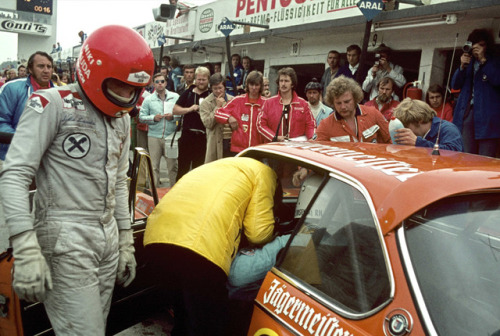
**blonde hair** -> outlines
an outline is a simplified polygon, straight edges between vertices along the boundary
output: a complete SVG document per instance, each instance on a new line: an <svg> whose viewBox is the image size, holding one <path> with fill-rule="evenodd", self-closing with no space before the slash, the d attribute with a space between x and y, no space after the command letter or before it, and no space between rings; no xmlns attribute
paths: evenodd
<svg viewBox="0 0 500 336"><path fill-rule="evenodd" d="M326 89L325 101L327 105L334 106L334 99L341 96L347 92L351 92L353 96L355 102L359 104L363 100L364 96L362 89L359 85L354 79L346 77L341 75L330 82Z"/></svg>
<svg viewBox="0 0 500 336"><path fill-rule="evenodd" d="M406 128L408 125L413 124L427 123L432 121L433 117L436 117L436 112L426 103L420 100L413 100L410 98L405 98L394 110L393 115L401 121Z"/></svg>
<svg viewBox="0 0 500 336"><path fill-rule="evenodd" d="M200 66L196 68L195 73L195 78L198 75L203 75L207 77L208 78L210 78L210 71L207 67L201 66Z"/></svg>

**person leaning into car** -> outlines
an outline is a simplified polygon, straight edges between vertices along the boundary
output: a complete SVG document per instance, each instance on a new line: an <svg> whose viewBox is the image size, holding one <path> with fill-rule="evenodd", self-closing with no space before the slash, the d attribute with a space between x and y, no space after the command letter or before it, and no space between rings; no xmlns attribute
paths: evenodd
<svg viewBox="0 0 500 336"><path fill-rule="evenodd" d="M274 224L273 206L277 182L276 172L268 166L251 158L236 157L220 159L201 166L185 175L162 199L148 219L144 237L144 244L149 257L158 275L158 282L167 290L171 290L178 299L174 301L175 322L171 335L229 335L229 330L227 280L232 260L236 256L242 235L252 244L264 244L272 239Z"/></svg>

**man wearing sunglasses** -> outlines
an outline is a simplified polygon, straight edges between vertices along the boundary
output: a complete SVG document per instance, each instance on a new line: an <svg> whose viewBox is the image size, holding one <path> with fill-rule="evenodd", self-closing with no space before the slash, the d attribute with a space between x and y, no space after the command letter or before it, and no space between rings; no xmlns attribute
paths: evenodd
<svg viewBox="0 0 500 336"><path fill-rule="evenodd" d="M174 119L173 108L179 97L177 93L166 90L167 83L165 75L161 73L154 74L153 81L155 90L153 94L145 98L140 111L139 118L140 122L148 124L148 147L153 166L155 186L161 185L160 176L160 166L161 158L165 157L167 164L167 168L170 186L173 186L176 180L177 172L177 159L167 157L165 149L165 139L175 132L177 121L181 119L177 115Z"/></svg>

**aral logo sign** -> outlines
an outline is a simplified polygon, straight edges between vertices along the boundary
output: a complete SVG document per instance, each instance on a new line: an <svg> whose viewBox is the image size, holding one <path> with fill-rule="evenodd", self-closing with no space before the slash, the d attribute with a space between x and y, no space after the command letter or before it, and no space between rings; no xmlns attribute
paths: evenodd
<svg viewBox="0 0 500 336"><path fill-rule="evenodd" d="M206 33L209 32L212 28L214 21L214 10L210 8L206 8L201 14L200 17L199 28L202 33Z"/></svg>
<svg viewBox="0 0 500 336"><path fill-rule="evenodd" d="M232 31L236 28L235 24L234 24L226 17L222 19L222 20L218 27L219 30L227 37L229 36Z"/></svg>
<svg viewBox="0 0 500 336"><path fill-rule="evenodd" d="M382 1L383 0L362 0L357 3L358 7L367 20L367 21L371 21L372 20L384 9L384 5Z"/></svg>

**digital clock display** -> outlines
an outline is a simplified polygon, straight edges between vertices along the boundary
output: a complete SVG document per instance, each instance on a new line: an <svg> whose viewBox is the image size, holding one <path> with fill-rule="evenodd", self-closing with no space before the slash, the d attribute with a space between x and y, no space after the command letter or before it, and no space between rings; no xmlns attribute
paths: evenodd
<svg viewBox="0 0 500 336"><path fill-rule="evenodd" d="M20 11L32 12L41 14L52 15L53 1L54 0L17 0L17 10Z"/></svg>

